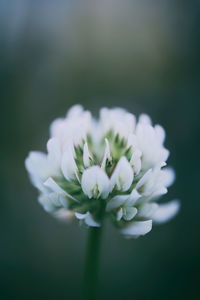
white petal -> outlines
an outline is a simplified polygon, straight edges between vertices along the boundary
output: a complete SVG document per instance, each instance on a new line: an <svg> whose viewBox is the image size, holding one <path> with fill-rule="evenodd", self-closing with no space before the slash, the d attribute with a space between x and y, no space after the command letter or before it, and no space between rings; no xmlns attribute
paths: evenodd
<svg viewBox="0 0 200 300"><path fill-rule="evenodd" d="M61 163L61 167L63 174L68 181L74 180L76 177L79 181L79 178L77 172L77 167L74 158L73 153L73 151L70 145L65 151L63 154Z"/></svg>
<svg viewBox="0 0 200 300"><path fill-rule="evenodd" d="M173 169L169 167L167 168L166 168L162 170L163 177L162 181L163 179L163 184L167 187L171 186L174 183L175 179L175 173Z"/></svg>
<svg viewBox="0 0 200 300"><path fill-rule="evenodd" d="M153 199L161 196L166 194L168 192L167 188L160 186L162 187L160 187L156 189L154 190L156 191L153 191L150 198L148 199Z"/></svg>
<svg viewBox="0 0 200 300"><path fill-rule="evenodd" d="M92 227L100 227L100 224L94 220L93 216L89 213L88 213L85 219L85 223L89 226Z"/></svg>
<svg viewBox="0 0 200 300"><path fill-rule="evenodd" d="M61 205L60 201L59 200L59 194L54 192L51 193L50 194L49 192L48 197L52 204L56 207L60 207Z"/></svg>
<svg viewBox="0 0 200 300"><path fill-rule="evenodd" d="M137 208L133 207L125 207L124 210L123 219L127 221L129 221L133 219L137 213Z"/></svg>
<svg viewBox="0 0 200 300"><path fill-rule="evenodd" d="M58 200L61 205L62 206L66 209L67 209L69 205L67 197L65 195L59 194L58 196Z"/></svg>
<svg viewBox="0 0 200 300"><path fill-rule="evenodd" d="M180 202L178 200L174 200L164 204L159 204L159 206L152 218L154 222L159 223L163 223L168 221L174 217L178 212L180 208Z"/></svg>
<svg viewBox="0 0 200 300"><path fill-rule="evenodd" d="M62 194L66 194L66 192L55 182L53 178L49 177L44 183L44 185L50 189L51 191Z"/></svg>
<svg viewBox="0 0 200 300"><path fill-rule="evenodd" d="M50 190L54 192L59 194L64 195L75 201L79 201L73 197L61 188L53 179L54 178L49 177L44 183L44 186L48 187Z"/></svg>
<svg viewBox="0 0 200 300"><path fill-rule="evenodd" d="M50 199L47 194L41 194L40 196L39 194L38 201L42 206L43 206L44 210L50 213L51 213L57 210L57 209Z"/></svg>
<svg viewBox="0 0 200 300"><path fill-rule="evenodd" d="M52 160L56 161L57 164L60 164L61 156L61 146L60 142L58 138L51 138L47 143L47 149L50 156Z"/></svg>
<svg viewBox="0 0 200 300"><path fill-rule="evenodd" d="M51 123L50 128L50 136L52 137L56 137L60 136L60 132L62 132L65 126L65 122L63 118L58 118L56 119Z"/></svg>
<svg viewBox="0 0 200 300"><path fill-rule="evenodd" d="M157 132L156 131L151 125L144 123L138 123L136 129L136 135L138 140L138 144L139 148L142 152L142 165L143 169L147 170L149 168L155 167L156 165L166 161L169 155L169 151L162 145L160 141L160 137L157 136Z"/></svg>
<svg viewBox="0 0 200 300"><path fill-rule="evenodd" d="M134 115L130 113L126 113L125 120L126 123L128 128L128 132L132 133L132 131L133 133L135 129L136 119Z"/></svg>
<svg viewBox="0 0 200 300"><path fill-rule="evenodd" d="M111 162L112 157L111 159L110 148L109 143L106 137L105 141L106 145L104 153L104 155L101 166L102 169L105 170L106 162L107 158L109 162L110 160Z"/></svg>
<svg viewBox="0 0 200 300"><path fill-rule="evenodd" d="M120 233L124 235L129 236L135 237L147 234L152 228L152 220L147 220L149 221L135 221L130 224L129 225L124 227L121 230L120 228Z"/></svg>
<svg viewBox="0 0 200 300"><path fill-rule="evenodd" d="M83 161L84 165L86 168L90 166L90 161L92 158L89 152L88 145L87 143L84 144L83 153Z"/></svg>
<svg viewBox="0 0 200 300"><path fill-rule="evenodd" d="M130 164L126 158L125 157L121 157L111 177L111 185L110 187L112 191L115 186L116 186L118 190L127 191L130 187L133 181L134 175L133 171Z"/></svg>
<svg viewBox="0 0 200 300"><path fill-rule="evenodd" d="M44 180L50 175L50 170L49 165L47 159L47 155L41 152L37 151L31 151L25 161L25 165L27 170L29 173L37 176Z"/></svg>
<svg viewBox="0 0 200 300"><path fill-rule="evenodd" d="M87 225L91 227L99 227L100 225L99 223L94 220L92 214L91 216L90 212L84 213L86 214L82 214L80 213L76 212L74 213L76 217L76 218L80 220L84 220Z"/></svg>
<svg viewBox="0 0 200 300"><path fill-rule="evenodd" d="M48 156L48 161L52 168L54 175L60 175L60 171L61 157L61 146L60 142L58 138L53 137L53 138L50 139L47 144Z"/></svg>
<svg viewBox="0 0 200 300"><path fill-rule="evenodd" d="M151 219L152 217L155 213L158 208L158 204L156 203L146 203L139 209L138 214L137 216L140 217L148 219Z"/></svg>
<svg viewBox="0 0 200 300"><path fill-rule="evenodd" d="M134 170L134 172L137 176L138 175L141 169L141 160L142 152L140 150L136 149L133 153L131 158L130 163Z"/></svg>
<svg viewBox="0 0 200 300"><path fill-rule="evenodd" d="M137 190L135 189L137 188L134 188L131 193L127 202L128 205L134 205L138 200L139 199L141 198L141 194L139 194Z"/></svg>
<svg viewBox="0 0 200 300"><path fill-rule="evenodd" d="M131 151L132 155L130 161L130 163L134 170L135 174L138 174L141 168L141 161L140 156L141 158L142 153L139 149L138 147L138 143L137 138L135 134L129 134L127 144L127 148L130 148L131 146Z"/></svg>
<svg viewBox="0 0 200 300"><path fill-rule="evenodd" d="M43 182L39 177L32 175L30 175L30 178L31 182L33 185L34 186L40 191L43 193L48 193L48 189L44 186Z"/></svg>
<svg viewBox="0 0 200 300"><path fill-rule="evenodd" d="M117 221L120 221L123 215L123 210L121 207L117 212L117 216L116 217Z"/></svg>
<svg viewBox="0 0 200 300"><path fill-rule="evenodd" d="M101 196L103 199L108 197L109 191L109 179L105 172L98 166L92 166L84 171L82 176L81 185L84 193L90 198L94 197L97 198Z"/></svg>
<svg viewBox="0 0 200 300"><path fill-rule="evenodd" d="M63 194L60 194L56 192L52 192L47 195L47 196L49 200L54 206L58 208L63 207L66 209L67 207L68 209L68 201L67 197Z"/></svg>
<svg viewBox="0 0 200 300"><path fill-rule="evenodd" d="M163 143L165 139L165 135L166 137L165 131L163 127L159 125L157 125L153 128L155 128L156 135L161 144L163 144Z"/></svg>
<svg viewBox="0 0 200 300"><path fill-rule="evenodd" d="M114 197L107 203L106 207L106 211L108 212L112 211L112 210L117 208L123 205L129 197L129 195L119 195Z"/></svg>
<svg viewBox="0 0 200 300"><path fill-rule="evenodd" d="M138 182L136 185L136 189L140 189L149 179L150 178L152 173L152 169L149 169L142 177Z"/></svg>
<svg viewBox="0 0 200 300"><path fill-rule="evenodd" d="M80 106L75 106L69 111L66 117L62 119L58 119L53 122L51 126L51 136L59 138L62 144L63 143L67 143L71 141L76 145L80 143L83 139L85 140L88 133L91 127L91 124L92 120L91 115L89 111L83 111L82 107Z"/></svg>
<svg viewBox="0 0 200 300"><path fill-rule="evenodd" d="M134 150L135 149L138 148L138 144L137 137L135 134L131 133L128 135L127 146L128 147L132 146Z"/></svg>
<svg viewBox="0 0 200 300"><path fill-rule="evenodd" d="M67 117L72 118L76 118L80 116L81 116L82 112L83 112L83 108L82 105L78 104L77 105L73 105L68 111L67 113Z"/></svg>
<svg viewBox="0 0 200 300"><path fill-rule="evenodd" d="M87 214L88 213L83 214L76 212L74 213L77 219L82 220L86 218Z"/></svg>
<svg viewBox="0 0 200 300"><path fill-rule="evenodd" d="M113 130L116 135L117 133L121 136L128 137L128 134L133 133L133 132L135 128L135 117L134 115L129 113L125 110L120 108L116 108L110 109L106 108L102 108L100 111L100 125L104 134L110 130Z"/></svg>
<svg viewBox="0 0 200 300"><path fill-rule="evenodd" d="M152 122L150 117L146 114L141 114L139 117L139 121L138 122L143 124L147 124L151 125Z"/></svg>
<svg viewBox="0 0 200 300"><path fill-rule="evenodd" d="M167 193L167 187L173 183L175 176L175 175L172 169L168 168L164 169L160 169L160 167L153 169L152 175L145 184L143 191L143 194L150 197L152 199L158 197Z"/></svg>
<svg viewBox="0 0 200 300"><path fill-rule="evenodd" d="M31 152L30 152L28 157L26 158L25 162L25 166L27 170L29 173L32 184L42 192L46 192L46 188L44 187L43 182L51 175L52 171L49 164L47 159L47 155L41 152L35 151Z"/></svg>

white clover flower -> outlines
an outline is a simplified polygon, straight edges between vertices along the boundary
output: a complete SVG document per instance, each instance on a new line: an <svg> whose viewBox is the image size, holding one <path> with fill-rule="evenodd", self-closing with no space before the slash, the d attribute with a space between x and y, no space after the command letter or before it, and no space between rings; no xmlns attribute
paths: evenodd
<svg viewBox="0 0 200 300"><path fill-rule="evenodd" d="M148 233L152 227L152 222L163 223L175 216L179 209L179 202L175 200L165 204L159 204L158 201L161 196L167 193L167 188L173 183L175 175L172 169L166 167L166 161L170 152L164 147L165 131L159 124L153 127L150 118L146 115L141 115L137 124L135 116L120 108L109 109L101 108L99 121L92 118L90 112L84 110L80 105L73 106L64 119L58 119L53 122L50 128L50 138L47 144L47 154L32 151L26 159L25 164L33 184L39 191L39 202L44 208L48 212L59 218L66 219L76 219L88 226L100 227L104 216L108 216L121 233L129 237L137 237Z"/></svg>

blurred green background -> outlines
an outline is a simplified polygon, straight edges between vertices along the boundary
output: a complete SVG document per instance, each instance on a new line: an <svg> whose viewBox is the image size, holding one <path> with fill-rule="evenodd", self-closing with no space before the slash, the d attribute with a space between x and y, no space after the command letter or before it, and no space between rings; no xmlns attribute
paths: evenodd
<svg viewBox="0 0 200 300"><path fill-rule="evenodd" d="M199 299L200 248L199 237L200 220L199 177L200 160L198 155L200 151L199 135L200 95L199 75L200 31L200 1L171 0L167 1L143 0L130 1L109 0L105 1L89 0L58 1L48 0L0 0L0 54L1 98L0 121L1 125L0 168L0 300L15 299L80 299L81 292L80 288L84 261L87 231L74 224L67 225L56 221L41 208L37 202L37 192L31 185L24 167L24 160L30 150L46 150L50 122L57 117L63 116L71 105L79 103L96 115L102 106L121 106L138 115L143 112L149 113L154 122L162 124L167 132L166 146L172 151L168 162L176 169L177 179L164 200L180 198L182 206L179 215L168 224L154 228L150 234L136 240L125 240L108 223L104 230L100 272L100 285L99 292L102 299Z"/></svg>

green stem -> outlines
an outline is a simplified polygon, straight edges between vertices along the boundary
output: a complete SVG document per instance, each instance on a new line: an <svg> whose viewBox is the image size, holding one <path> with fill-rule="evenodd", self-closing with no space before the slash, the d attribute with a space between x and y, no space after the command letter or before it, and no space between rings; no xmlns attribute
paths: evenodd
<svg viewBox="0 0 200 300"><path fill-rule="evenodd" d="M87 300L93 300L97 299L97 288L98 278L99 260L100 248L101 240L102 228L102 224L101 227L89 227L88 238L87 250L86 257L85 265L84 282L83 290L84 294L84 299Z"/></svg>

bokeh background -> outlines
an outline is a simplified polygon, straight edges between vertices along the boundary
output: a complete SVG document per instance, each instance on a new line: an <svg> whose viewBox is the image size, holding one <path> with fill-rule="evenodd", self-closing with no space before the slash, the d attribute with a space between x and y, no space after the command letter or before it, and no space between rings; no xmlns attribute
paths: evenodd
<svg viewBox="0 0 200 300"><path fill-rule="evenodd" d="M67 225L60 223L44 212L37 202L37 192L31 185L24 167L24 160L30 150L38 150L45 151L49 132L49 124L56 117L63 116L71 105L79 103L97 115L101 106L121 106L138 115L143 112L150 114L155 122L163 125L167 132L166 145L172 152L168 163L176 169L177 179L164 200L180 198L182 206L179 215L168 224L154 228L150 234L136 240L124 240L108 223L104 231L101 260L99 293L102 299L198 299L200 264L200 248L199 237L200 221L199 174L200 162L199 158L200 100L199 70L200 36L200 1L117 0L71 0L66 1L40 0L0 0L0 86L1 95L0 118L1 127L0 166L0 300L15 299L25 300L39 299L81 299L81 282L84 260L87 231L74 224Z"/></svg>

